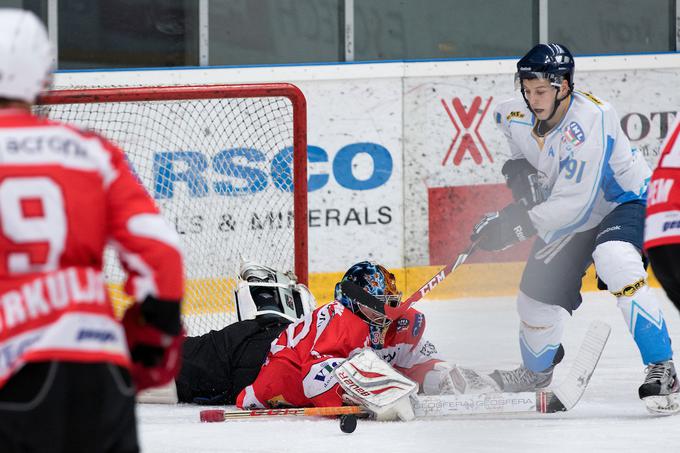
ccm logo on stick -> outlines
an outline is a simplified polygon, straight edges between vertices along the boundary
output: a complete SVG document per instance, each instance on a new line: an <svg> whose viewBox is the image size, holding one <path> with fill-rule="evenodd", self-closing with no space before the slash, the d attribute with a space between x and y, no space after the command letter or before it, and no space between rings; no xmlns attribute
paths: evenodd
<svg viewBox="0 0 680 453"><path fill-rule="evenodd" d="M428 282L426 287L421 288L420 292L422 296L426 295L429 292L435 287L442 281L444 280L446 276L444 272L445 271L442 271L436 275Z"/></svg>

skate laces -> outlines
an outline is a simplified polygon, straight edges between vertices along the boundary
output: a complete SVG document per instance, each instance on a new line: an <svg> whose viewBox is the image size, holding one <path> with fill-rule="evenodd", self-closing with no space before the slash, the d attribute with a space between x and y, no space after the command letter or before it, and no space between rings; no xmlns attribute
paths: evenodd
<svg viewBox="0 0 680 453"><path fill-rule="evenodd" d="M645 371L647 374L644 383L663 382L666 380L666 376L668 376L668 380L676 378L675 376L671 376L672 372L672 368L668 362L664 362L657 364L651 364L646 367Z"/></svg>
<svg viewBox="0 0 680 453"><path fill-rule="evenodd" d="M502 378L506 384L517 384L532 383L537 380L537 374L527 368L521 366L513 370L501 373Z"/></svg>

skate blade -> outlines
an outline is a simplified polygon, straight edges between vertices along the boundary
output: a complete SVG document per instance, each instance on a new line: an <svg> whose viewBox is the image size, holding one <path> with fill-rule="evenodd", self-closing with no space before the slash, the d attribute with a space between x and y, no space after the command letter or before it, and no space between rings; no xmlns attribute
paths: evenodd
<svg viewBox="0 0 680 453"><path fill-rule="evenodd" d="M650 396L643 399L648 411L653 414L662 415L672 415L680 412L680 394L676 393L668 395Z"/></svg>

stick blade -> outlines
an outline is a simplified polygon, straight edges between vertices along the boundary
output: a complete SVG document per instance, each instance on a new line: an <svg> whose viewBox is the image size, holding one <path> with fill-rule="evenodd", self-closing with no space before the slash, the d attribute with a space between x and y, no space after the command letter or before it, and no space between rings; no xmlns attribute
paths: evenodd
<svg viewBox="0 0 680 453"><path fill-rule="evenodd" d="M594 321L590 325L585 337L570 371L565 380L561 382L559 386L546 393L550 397L545 412L554 412L570 410L576 405L583 395L587 386L598 363L611 331L611 327L607 324L601 321Z"/></svg>

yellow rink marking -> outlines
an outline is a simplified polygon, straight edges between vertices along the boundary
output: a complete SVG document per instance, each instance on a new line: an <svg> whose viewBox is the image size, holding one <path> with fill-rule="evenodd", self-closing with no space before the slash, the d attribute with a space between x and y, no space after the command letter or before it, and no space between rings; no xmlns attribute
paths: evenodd
<svg viewBox="0 0 680 453"><path fill-rule="evenodd" d="M523 261L509 263L480 263L464 264L434 289L426 298L432 300L441 300L465 297L511 296L516 295L524 265ZM233 290L236 280L229 278L213 278L209 279L187 279L182 309L183 315L196 315L229 312L234 311ZM405 298L415 291L438 272L444 266L422 266L407 268L391 269L395 276ZM335 273L317 273L309 275L309 286L319 305L333 300L335 284L342 278L344 271ZM109 284L109 289L117 315L121 316L124 309L131 302L131 298L125 297L121 284ZM597 291L594 268L591 266L584 277L582 291ZM658 287L659 284L650 269L648 282L651 286Z"/></svg>

